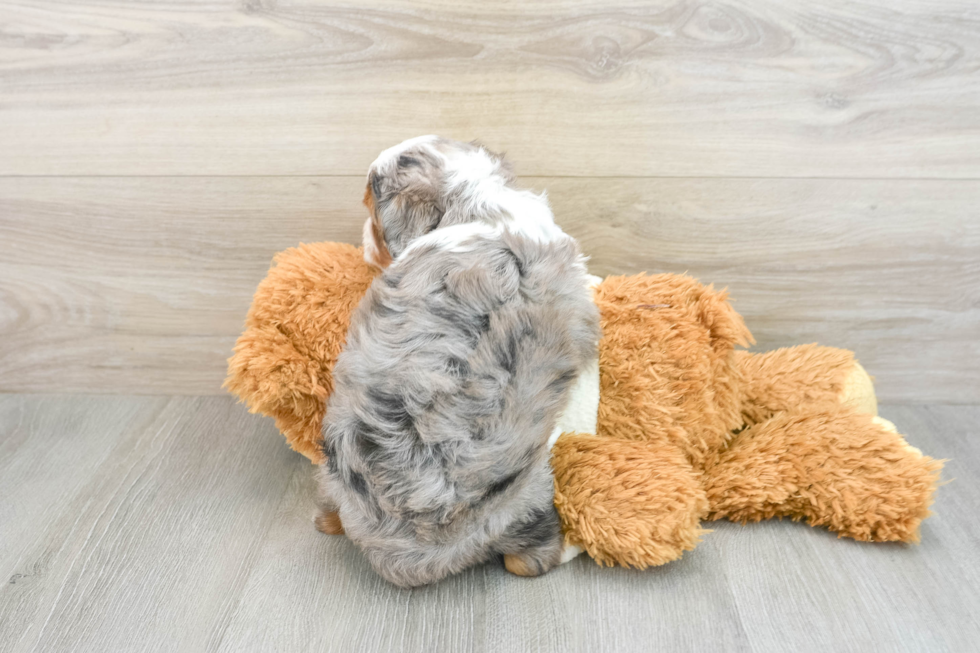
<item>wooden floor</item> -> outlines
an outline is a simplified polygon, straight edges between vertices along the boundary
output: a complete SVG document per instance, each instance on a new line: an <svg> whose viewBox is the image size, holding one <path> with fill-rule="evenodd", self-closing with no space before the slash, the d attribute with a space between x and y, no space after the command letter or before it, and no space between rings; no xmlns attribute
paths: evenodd
<svg viewBox="0 0 980 653"><path fill-rule="evenodd" d="M497 561L424 589L401 591L378 578L346 538L320 535L312 526L312 466L287 448L268 419L251 415L227 398L0 396L0 595L0 651L482 651L493 653L548 651L972 651L980 640L980 530L974 514L980 502L980 441L976 437L980 406L884 406L883 415L897 423L913 443L934 456L952 459L919 546L856 543L792 522L772 522L743 527L721 522L697 549L676 563L643 572L600 568L584 557L534 581L510 576Z"/></svg>

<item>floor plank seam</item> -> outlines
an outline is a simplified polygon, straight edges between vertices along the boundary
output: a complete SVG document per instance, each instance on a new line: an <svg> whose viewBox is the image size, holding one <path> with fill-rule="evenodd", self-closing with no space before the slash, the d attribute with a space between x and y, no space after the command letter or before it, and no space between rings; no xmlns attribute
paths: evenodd
<svg viewBox="0 0 980 653"><path fill-rule="evenodd" d="M286 500L289 496L289 490L297 475L303 472L303 468L297 465L287 480L282 486L283 490L275 509L271 511L267 523L260 536L255 538L254 553L250 550L248 555L249 569L240 582L240 589L233 606L230 606L222 628L213 647L211 645L215 634L210 635L205 650L215 652L220 651L223 642L241 606L250 579L255 571L255 562L259 557L265 545L268 536L276 522L276 518L284 508ZM313 529L312 522L310 528Z"/></svg>

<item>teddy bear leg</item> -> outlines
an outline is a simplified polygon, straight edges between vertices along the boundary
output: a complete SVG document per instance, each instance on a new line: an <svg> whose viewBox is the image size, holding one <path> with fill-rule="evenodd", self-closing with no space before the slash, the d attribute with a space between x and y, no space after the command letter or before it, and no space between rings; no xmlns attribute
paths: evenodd
<svg viewBox="0 0 980 653"><path fill-rule="evenodd" d="M741 351L736 353L736 361L743 380L741 392L743 418L750 424L759 423L777 413L819 403L834 403L852 408L859 412L877 415L877 403L871 377L857 361L851 351L811 344L779 349L759 354Z"/></svg>
<svg viewBox="0 0 980 653"><path fill-rule="evenodd" d="M825 526L843 536L865 541L919 541L918 527L929 511L942 463L926 456L908 444L889 422L846 406L829 404L780 413L737 434L726 449L709 461L704 477L711 519L725 518L742 523L783 516L806 520L811 526Z"/></svg>
<svg viewBox="0 0 980 653"><path fill-rule="evenodd" d="M699 476L680 449L668 442L622 440L570 434L559 437L552 452L555 488L555 504L562 521L566 545L583 549L599 564L611 566L617 564L641 569L666 563L677 559L696 546L705 532L699 524L709 508Z"/></svg>

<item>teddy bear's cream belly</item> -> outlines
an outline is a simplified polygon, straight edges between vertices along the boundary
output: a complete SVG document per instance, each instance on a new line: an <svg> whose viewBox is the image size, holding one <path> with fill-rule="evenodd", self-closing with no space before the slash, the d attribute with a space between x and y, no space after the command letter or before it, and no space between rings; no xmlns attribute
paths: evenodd
<svg viewBox="0 0 980 653"><path fill-rule="evenodd" d="M570 391L566 406L558 419L548 442L549 450L563 433L574 433L582 435L596 435L597 428L600 385L598 351L595 357L580 373ZM561 563L568 562L583 551L577 546L565 544L562 555ZM598 277L589 274L589 287L595 287L602 280Z"/></svg>

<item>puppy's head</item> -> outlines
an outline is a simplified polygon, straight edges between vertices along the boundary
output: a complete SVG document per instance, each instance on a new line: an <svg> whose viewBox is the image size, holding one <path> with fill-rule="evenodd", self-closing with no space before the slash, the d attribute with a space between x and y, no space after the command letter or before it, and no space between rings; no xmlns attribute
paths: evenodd
<svg viewBox="0 0 980 653"><path fill-rule="evenodd" d="M436 136L423 136L407 140L381 153L369 169L364 199L369 215L362 232L366 261L383 269L403 252L410 242L440 227L476 219L466 212L452 209L479 203L481 197L493 193L514 180L509 165L502 157L477 144L458 142Z"/></svg>

